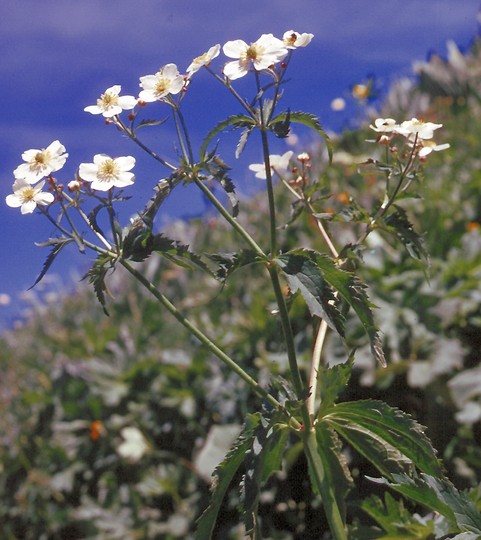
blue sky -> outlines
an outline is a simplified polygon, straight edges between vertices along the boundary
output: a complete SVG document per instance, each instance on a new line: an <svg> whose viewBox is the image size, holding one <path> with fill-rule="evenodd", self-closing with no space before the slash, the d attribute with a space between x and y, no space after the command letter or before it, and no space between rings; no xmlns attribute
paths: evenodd
<svg viewBox="0 0 481 540"><path fill-rule="evenodd" d="M287 30L313 33L315 38L309 47L298 51L289 70L292 81L286 89L293 106L318 116L326 128L335 128L339 123L329 106L332 99L347 93L352 85L373 73L384 87L396 77L410 75L413 61L425 59L430 50L444 55L446 40L452 39L465 48L478 30L476 18L480 0L298 0L114 0L3 0L0 22L0 101L3 105L0 117L0 202L11 192L12 172L21 162L21 152L30 148L43 148L58 138L66 147L70 156L65 167L56 176L63 181L71 179L79 163L91 161L94 154L133 155L138 158L134 203L139 209L164 171L154 169L140 153L100 119L83 112L83 107L94 103L100 93L113 84L121 84L125 93L138 95L138 77L157 71L160 66L173 61L183 72L193 59L214 44L236 39L254 42L263 32L281 36ZM25 216L2 203L0 207L0 227L3 233L0 249L0 329L20 312L19 297L32 284L48 251L34 246L52 234L51 227L38 215ZM186 98L186 118L195 141L199 141L215 122L240 110L229 95L219 90L206 72L195 79ZM72 248L54 263L51 286L59 286L81 276L88 267L89 258L80 256ZM172 127L167 124L155 132L156 150L167 158L174 158ZM168 209L173 214L198 213L200 204L184 193L175 198ZM220 57L213 66L220 70L225 59ZM11 302L2 306L7 294Z"/></svg>

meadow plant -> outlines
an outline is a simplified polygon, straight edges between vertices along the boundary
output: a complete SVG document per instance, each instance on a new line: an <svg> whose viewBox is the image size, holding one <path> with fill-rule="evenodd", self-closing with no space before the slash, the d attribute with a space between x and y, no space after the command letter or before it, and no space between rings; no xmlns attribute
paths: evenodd
<svg viewBox="0 0 481 540"><path fill-rule="evenodd" d="M373 156L358 164L360 170L375 177L383 187L380 199L366 208L347 196L337 208L322 175L316 174L311 155L303 149L276 154L271 151L275 139L287 139L294 124L305 126L323 141L329 161L332 157L331 144L318 119L313 114L282 108L286 77L291 61L311 42L313 35L289 30L280 39L268 33L249 44L239 39L215 46L193 60L183 74L174 63L163 65L157 73L141 76L139 96L121 95L121 85L110 86L86 112L100 116L157 162L163 178L153 187L154 195L126 226L119 223L117 208L135 189L135 157L96 154L90 163L81 163L74 178L57 179L69 154L58 140L44 149L27 150L14 173L13 193L7 196L6 203L26 214L36 213L50 221L58 233L41 244L51 249L35 284L45 276L57 256L69 245L94 252L97 258L86 275L107 315L108 311L108 276L120 265L211 354L218 358L258 395L263 407L247 412L241 434L214 473L211 498L197 524L197 539L211 539L225 494L234 479L241 478L239 499L247 536L261 538L262 520L257 513L262 489L271 476L281 470L288 447L300 443L306 458L312 490L319 496L333 538L391 538L395 520L404 521L404 538L418 538L402 504L389 496L362 501L361 508L386 531L386 536L353 528L346 507L346 496L356 484L345 457L346 448L354 449L373 465L379 476L371 480L436 513L432 528L435 537L475 538L481 531L481 519L472 502L449 482L423 427L402 411L374 399L342 401L342 394L348 384L357 353L346 344L344 362L332 366L322 362L326 333L335 332L344 340L348 320L364 332L374 359L383 368L387 364L377 320L384 315L369 300L367 287L358 274L371 233L390 238L416 261L427 266L428 257L421 234L416 231L402 205L406 199L419 197L419 179L431 153L446 150L450 144L437 144L434 139L443 125L418 119L376 118L370 126L373 136L367 143ZM257 291L279 328L278 337L288 364L288 377L282 379L273 371L270 381L259 380L255 371L242 365L229 350L229 344L218 343L163 292L162 283L152 283L139 264L153 255L189 271L196 267L218 283L220 292L234 273L240 274L253 264L264 269L266 289ZM209 252L201 253L159 231L158 213L169 194L187 184L196 186L237 236L238 247L227 253L209 245ZM229 129L241 132L234 156L238 158L257 131L263 162L249 165L252 175L264 183L268 214L263 236L254 238L238 217L241 209L229 160L219 153L216 138ZM231 93L240 110L211 128L199 149L194 149L182 105L189 96L193 80L201 70L208 72L219 91ZM171 115L176 130L177 161L173 164L141 139L141 130L160 127L165 121L149 119L161 107ZM301 300L312 319L311 354L308 366L300 365L290 309ZM285 238L297 220L307 218L319 235L320 250L303 246L301 238L294 248L284 249ZM124 428L119 454L136 462L148 451L148 440L136 426ZM290 198L291 214L287 223L281 222L275 205L278 192ZM237 79L251 77L255 88L251 99L244 99L236 89ZM348 243L335 235L338 223L352 228ZM228 60L219 68L214 67L222 51ZM275 297L274 308L270 303L268 289Z"/></svg>

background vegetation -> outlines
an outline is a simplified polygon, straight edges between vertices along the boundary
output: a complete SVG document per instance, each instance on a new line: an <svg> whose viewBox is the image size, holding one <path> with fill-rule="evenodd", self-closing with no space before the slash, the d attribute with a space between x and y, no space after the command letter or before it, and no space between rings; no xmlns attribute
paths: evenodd
<svg viewBox="0 0 481 540"><path fill-rule="evenodd" d="M36 307L22 326L0 337L0 407L0 539L169 539L193 537L195 522L207 505L211 473L238 434L244 414L260 406L259 399L196 342L135 283L117 269L108 282L114 299L109 304L110 317L106 317L87 284L71 296L52 294ZM435 57L417 68L417 81L401 80L392 87L379 115L400 121L415 116L444 125L442 136L452 147L439 155L431 153L425 178L418 187L419 198L405 203L410 220L422 231L430 257L428 269L375 233L369 237L369 249L364 255L363 280L371 285L369 296L376 305L389 366L384 370L373 364L365 338L353 319L349 334L352 347L357 347L354 376L343 399L376 398L408 412L424 426L456 487L467 490L481 511L481 288L481 43L477 40L465 55L450 44L448 60ZM263 274L256 267L242 269L221 291L217 282L152 257L144 264L147 277L189 311L189 317L230 350L232 355L246 370L256 370L266 382L270 373L283 374L287 360L279 344L279 323L266 299ZM325 212L335 212L341 219L331 223L334 237L349 235L358 200L365 206L377 196L378 178L365 166L359 165L372 150L373 133L365 126L342 134L334 142L334 165L328 166L321 150L310 149L326 191ZM267 482L261 501L262 529L266 538L321 538L327 529L318 499L311 493L300 445L291 446L281 472ZM368 479L374 472L354 450L346 446L345 456L357 483L348 500L353 539L384 536L359 532L378 521L361 501L374 494L384 496L385 488ZM203 252L213 243L231 250L232 234L215 217L172 224L168 235ZM419 506L405 514L396 506L398 523L405 521L405 538L432 538L436 516ZM216 538L243 538L237 508L237 491L231 490L223 503ZM297 348L308 364L313 332L303 302L292 300ZM324 249L311 221L298 219L285 236L285 250L293 242ZM242 204L240 218L249 229L263 231L267 209L262 195ZM332 334L324 356L326 364L344 362L348 351ZM287 223L291 210L286 192L279 185L278 204Z"/></svg>

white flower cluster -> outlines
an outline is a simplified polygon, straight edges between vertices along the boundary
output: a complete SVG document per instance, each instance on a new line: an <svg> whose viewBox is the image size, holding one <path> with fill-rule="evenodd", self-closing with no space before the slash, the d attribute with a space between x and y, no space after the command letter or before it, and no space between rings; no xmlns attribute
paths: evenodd
<svg viewBox="0 0 481 540"><path fill-rule="evenodd" d="M45 206L51 204L54 200L54 194L41 191L46 182L43 178L62 168L68 156L65 148L57 139L44 149L32 149L25 151L22 155L22 159L26 162L17 167L14 171L15 182L12 187L13 193L6 197L6 202L8 206L16 208L20 207L22 214L28 214L33 212L38 205Z"/></svg>
<svg viewBox="0 0 481 540"><path fill-rule="evenodd" d="M419 158L424 158L433 151L439 151L447 149L451 146L448 143L437 145L432 139L434 135L434 131L442 127L442 124L437 124L430 122L425 122L416 118L397 124L395 120L391 118L377 118L369 127L379 134L378 141L383 143L388 142L392 139L394 135L400 135L406 137L411 145L415 146Z"/></svg>

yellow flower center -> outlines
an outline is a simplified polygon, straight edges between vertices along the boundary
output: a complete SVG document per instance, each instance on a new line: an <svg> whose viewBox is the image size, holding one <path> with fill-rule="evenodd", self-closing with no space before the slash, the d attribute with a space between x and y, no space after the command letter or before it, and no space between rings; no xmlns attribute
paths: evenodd
<svg viewBox="0 0 481 540"><path fill-rule="evenodd" d="M24 187L19 194L19 197L22 203L23 204L33 200L34 199L35 191L33 187Z"/></svg>
<svg viewBox="0 0 481 540"><path fill-rule="evenodd" d="M167 93L168 93L170 87L171 81L170 79L166 78L160 78L156 84L155 87L155 93L160 97L161 97Z"/></svg>
<svg viewBox="0 0 481 540"><path fill-rule="evenodd" d="M110 107L116 106L118 103L119 96L115 94L107 93L105 93L101 95L100 99L97 100L97 106L103 109L107 109Z"/></svg>
<svg viewBox="0 0 481 540"><path fill-rule="evenodd" d="M257 44L251 44L247 49L245 53L245 58L254 61L262 57L263 51L264 53L264 48L260 46Z"/></svg>
<svg viewBox="0 0 481 540"><path fill-rule="evenodd" d="M102 181L109 182L113 179L117 178L120 171L118 166L113 159L107 159L98 166L98 171L97 175L99 180Z"/></svg>
<svg viewBox="0 0 481 540"><path fill-rule="evenodd" d="M45 168L46 164L50 161L51 157L50 153L46 149L36 153L34 157L29 161L29 167L31 171L40 171Z"/></svg>

